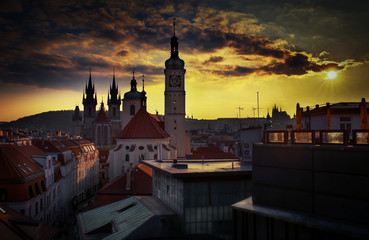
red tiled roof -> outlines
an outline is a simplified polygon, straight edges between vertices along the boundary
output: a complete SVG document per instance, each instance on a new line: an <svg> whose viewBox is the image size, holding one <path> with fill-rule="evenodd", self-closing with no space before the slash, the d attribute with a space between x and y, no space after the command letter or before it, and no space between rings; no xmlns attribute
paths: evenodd
<svg viewBox="0 0 369 240"><path fill-rule="evenodd" d="M61 141L55 140L36 140L31 143L41 149L43 151L49 153L61 153L69 150Z"/></svg>
<svg viewBox="0 0 369 240"><path fill-rule="evenodd" d="M159 126L157 121L143 108L141 108L131 120L124 129L120 132L116 138L167 138L169 137L167 133Z"/></svg>
<svg viewBox="0 0 369 240"><path fill-rule="evenodd" d="M19 146L19 149L25 154L30 157L34 155L37 156L48 156L45 152L38 148L39 147L28 145L23 145Z"/></svg>
<svg viewBox="0 0 369 240"><path fill-rule="evenodd" d="M149 166L142 164L141 164L137 166L138 168L151 177L152 177L152 168L149 167Z"/></svg>
<svg viewBox="0 0 369 240"><path fill-rule="evenodd" d="M130 190L126 190L126 175L115 178L112 182L102 188L96 193L92 207L92 208L103 205L123 199L131 196L142 195L152 195L152 169L150 174L150 168L141 164L132 170L133 178L133 185Z"/></svg>
<svg viewBox="0 0 369 240"><path fill-rule="evenodd" d="M200 147L195 151L193 152L192 159L203 159L201 158L208 159L239 159L232 153L226 153L220 150L219 148L215 147Z"/></svg>
<svg viewBox="0 0 369 240"><path fill-rule="evenodd" d="M99 112L95 120L95 122L100 123L110 122L111 121L107 114L106 113L103 107Z"/></svg>
<svg viewBox="0 0 369 240"><path fill-rule="evenodd" d="M153 114L151 114L149 113L151 117L155 119L155 122L156 120L160 128L164 129L164 121L158 118L159 117Z"/></svg>
<svg viewBox="0 0 369 240"><path fill-rule="evenodd" d="M41 239L54 239L58 229L49 227L41 223L40 221L32 219L32 218L19 213L14 210L3 205L0 206L6 213L0 212L0 220L2 223L0 228L1 234L2 239L11 239L15 240L18 239L22 240Z"/></svg>
<svg viewBox="0 0 369 240"><path fill-rule="evenodd" d="M43 173L43 169L38 163L31 159L28 155L28 150L23 152L21 147L13 144L0 144L0 179L5 180L24 178L34 175L34 174Z"/></svg>

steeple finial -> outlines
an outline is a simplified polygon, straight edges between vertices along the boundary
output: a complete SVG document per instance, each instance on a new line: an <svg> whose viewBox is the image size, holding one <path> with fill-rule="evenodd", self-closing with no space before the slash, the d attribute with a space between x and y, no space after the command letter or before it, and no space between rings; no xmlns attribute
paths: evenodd
<svg viewBox="0 0 369 240"><path fill-rule="evenodd" d="M143 80L142 78L143 88L143 92L144 90L144 75L142 75Z"/></svg>
<svg viewBox="0 0 369 240"><path fill-rule="evenodd" d="M134 78L134 74L135 72L133 67L133 69L133 80Z"/></svg>
<svg viewBox="0 0 369 240"><path fill-rule="evenodd" d="M175 36L175 22L176 18L174 16L173 18L173 36Z"/></svg>

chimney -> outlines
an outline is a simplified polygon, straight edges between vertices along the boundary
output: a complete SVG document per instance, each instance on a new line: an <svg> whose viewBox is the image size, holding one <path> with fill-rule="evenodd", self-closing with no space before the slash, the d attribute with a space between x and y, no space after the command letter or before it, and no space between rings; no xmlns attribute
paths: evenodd
<svg viewBox="0 0 369 240"><path fill-rule="evenodd" d="M132 172L130 169L128 172L127 170L126 177L126 190L131 190L131 176Z"/></svg>

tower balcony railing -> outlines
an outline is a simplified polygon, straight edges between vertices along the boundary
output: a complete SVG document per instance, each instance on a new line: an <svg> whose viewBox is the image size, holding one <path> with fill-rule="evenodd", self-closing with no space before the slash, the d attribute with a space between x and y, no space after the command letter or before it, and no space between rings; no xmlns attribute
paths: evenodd
<svg viewBox="0 0 369 240"><path fill-rule="evenodd" d="M263 143L268 144L300 144L323 145L340 145L369 146L369 130L353 130L352 133L353 140L349 142L349 132L346 130L294 130L290 131L282 130L269 130L264 132Z"/></svg>

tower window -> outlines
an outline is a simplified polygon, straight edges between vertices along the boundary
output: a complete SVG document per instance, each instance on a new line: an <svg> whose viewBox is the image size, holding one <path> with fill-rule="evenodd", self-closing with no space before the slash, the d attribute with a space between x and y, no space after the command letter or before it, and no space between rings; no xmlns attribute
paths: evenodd
<svg viewBox="0 0 369 240"><path fill-rule="evenodd" d="M136 106L132 105L130 107L130 114L131 116L135 115L135 107Z"/></svg>
<svg viewBox="0 0 369 240"><path fill-rule="evenodd" d="M129 162L129 156L130 155L126 154L125 159L126 162Z"/></svg>
<svg viewBox="0 0 369 240"><path fill-rule="evenodd" d="M116 108L113 108L113 115L115 118L116 112Z"/></svg>
<svg viewBox="0 0 369 240"><path fill-rule="evenodd" d="M89 114L87 115L91 116L91 107L88 108L88 112Z"/></svg>

